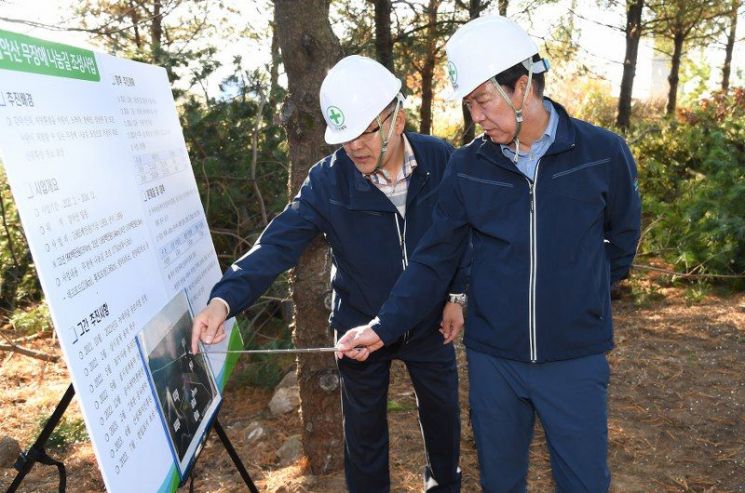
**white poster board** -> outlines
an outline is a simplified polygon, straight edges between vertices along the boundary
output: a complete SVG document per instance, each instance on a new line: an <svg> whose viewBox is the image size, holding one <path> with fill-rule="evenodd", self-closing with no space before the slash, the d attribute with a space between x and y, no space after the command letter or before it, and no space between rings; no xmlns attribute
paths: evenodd
<svg viewBox="0 0 745 493"><path fill-rule="evenodd" d="M196 312L204 306L211 288L221 274L193 174L165 69L0 30L0 152L36 267L107 489L111 491L173 492L180 479L134 339L143 326L182 289ZM234 362L211 355L218 385L221 389ZM241 345L237 329L219 349Z"/></svg>

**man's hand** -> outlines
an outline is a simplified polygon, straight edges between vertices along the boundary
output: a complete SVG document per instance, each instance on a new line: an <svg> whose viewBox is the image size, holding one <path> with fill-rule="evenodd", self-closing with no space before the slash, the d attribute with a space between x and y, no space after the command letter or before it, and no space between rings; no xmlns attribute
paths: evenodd
<svg viewBox="0 0 745 493"><path fill-rule="evenodd" d="M226 306L218 300L213 299L206 308L196 315L193 322L191 346L192 354L197 354L199 349L198 344L200 339L206 344L215 344L220 342L226 338L226 334L224 330L224 323L228 314Z"/></svg>
<svg viewBox="0 0 745 493"><path fill-rule="evenodd" d="M453 342L462 330L464 325L463 307L460 304L456 303L447 302L444 307L442 316L442 320L439 331L444 336L444 345Z"/></svg>
<svg viewBox="0 0 745 493"><path fill-rule="evenodd" d="M365 325L351 329L344 334L337 342L336 346L337 350L336 355L339 359L346 357L359 361L365 361L371 353L379 349L384 345L382 341L369 325Z"/></svg>

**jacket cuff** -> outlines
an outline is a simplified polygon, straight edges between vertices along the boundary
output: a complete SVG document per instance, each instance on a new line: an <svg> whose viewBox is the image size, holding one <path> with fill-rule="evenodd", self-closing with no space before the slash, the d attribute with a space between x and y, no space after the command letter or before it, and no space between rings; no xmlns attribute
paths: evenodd
<svg viewBox="0 0 745 493"><path fill-rule="evenodd" d="M216 286L210 294L209 299L210 301L214 299L220 300L226 307L228 311L226 318L226 320L236 315L243 310L240 297L234 296L232 291L228 289L222 289Z"/></svg>
<svg viewBox="0 0 745 493"><path fill-rule="evenodd" d="M454 279L450 285L448 289L448 293L459 294L465 293L466 289L466 283L464 279Z"/></svg>
<svg viewBox="0 0 745 493"><path fill-rule="evenodd" d="M213 297L210 301L215 300L223 304L226 309L226 321L231 311L230 306L226 300L220 297Z"/></svg>
<svg viewBox="0 0 745 493"><path fill-rule="evenodd" d="M370 328L374 331L385 345L395 342L400 336L384 324L379 317L376 317L369 322Z"/></svg>

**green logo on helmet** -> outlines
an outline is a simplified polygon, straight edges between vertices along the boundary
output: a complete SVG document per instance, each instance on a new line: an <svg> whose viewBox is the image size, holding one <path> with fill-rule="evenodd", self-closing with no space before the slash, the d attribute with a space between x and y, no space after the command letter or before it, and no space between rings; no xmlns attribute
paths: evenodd
<svg viewBox="0 0 745 493"><path fill-rule="evenodd" d="M447 69L449 78L452 85L457 88L457 70L455 65L452 61L448 61L447 65Z"/></svg>
<svg viewBox="0 0 745 493"><path fill-rule="evenodd" d="M327 114L329 121L333 122L334 126L340 128L343 126L345 119L343 112L339 108L335 106L329 106L327 109Z"/></svg>

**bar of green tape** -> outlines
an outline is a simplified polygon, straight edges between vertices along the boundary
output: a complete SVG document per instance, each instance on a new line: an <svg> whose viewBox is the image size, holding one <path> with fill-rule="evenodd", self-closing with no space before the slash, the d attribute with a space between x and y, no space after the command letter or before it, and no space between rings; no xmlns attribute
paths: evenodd
<svg viewBox="0 0 745 493"><path fill-rule="evenodd" d="M4 69L98 82L101 79L94 52L87 50L63 44L48 41L8 31L0 30L0 69Z"/></svg>

